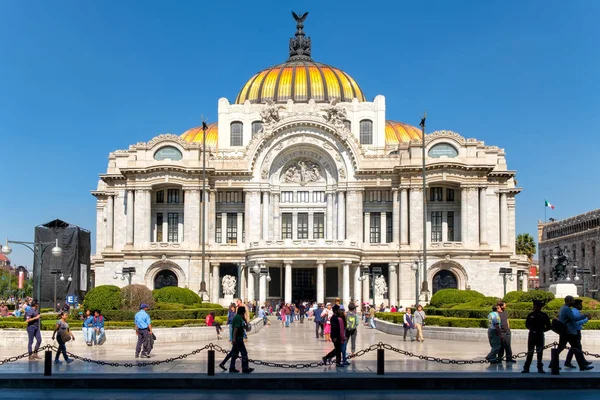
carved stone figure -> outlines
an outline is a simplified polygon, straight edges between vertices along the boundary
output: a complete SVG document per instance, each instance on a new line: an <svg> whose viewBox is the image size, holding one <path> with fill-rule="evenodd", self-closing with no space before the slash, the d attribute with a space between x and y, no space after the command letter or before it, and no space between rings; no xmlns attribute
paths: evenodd
<svg viewBox="0 0 600 400"><path fill-rule="evenodd" d="M387 284L383 275L381 275L376 278L375 279L375 295L376 297L383 296L385 292L386 293L388 289Z"/></svg>
<svg viewBox="0 0 600 400"><path fill-rule="evenodd" d="M346 110L342 107L336 104L340 101L337 99L333 99L330 103L330 107L325 110L326 114L324 118L327 122L337 127L344 127L344 122L347 118L347 114Z"/></svg>
<svg viewBox="0 0 600 400"><path fill-rule="evenodd" d="M341 179L346 179L346 172L344 168L339 168L339 175Z"/></svg>
<svg viewBox="0 0 600 400"><path fill-rule="evenodd" d="M303 24L307 17L308 12L306 12L300 16L294 12L292 14L297 24L296 26L297 30L295 34L295 37L290 39L289 46L289 53L290 59L301 59L303 58L310 59L311 53L311 41L310 37L306 38L303 30L304 26Z"/></svg>
<svg viewBox="0 0 600 400"><path fill-rule="evenodd" d="M224 295L228 296L232 296L235 295L236 291L236 284L237 282L236 277L229 275L225 275L222 279L222 286Z"/></svg>
<svg viewBox="0 0 600 400"><path fill-rule="evenodd" d="M261 178L263 179L267 179L268 177L268 171L267 169L263 169L261 172Z"/></svg>
<svg viewBox="0 0 600 400"><path fill-rule="evenodd" d="M317 182L322 181L323 177L322 177L319 165L308 160L298 160L295 164L290 166L283 174L283 182L288 183L297 183L304 184L312 182Z"/></svg>
<svg viewBox="0 0 600 400"><path fill-rule="evenodd" d="M561 249L560 246L556 246L555 250L555 254L553 255L553 259L556 260L556 264L553 268L552 273L552 281L556 282L564 280L568 277L568 273L567 268L570 262L570 260L567 249Z"/></svg>

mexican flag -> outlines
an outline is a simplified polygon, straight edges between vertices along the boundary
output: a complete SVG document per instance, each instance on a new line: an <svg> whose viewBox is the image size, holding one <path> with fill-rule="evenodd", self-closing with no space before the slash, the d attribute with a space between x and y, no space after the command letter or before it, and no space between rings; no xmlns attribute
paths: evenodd
<svg viewBox="0 0 600 400"><path fill-rule="evenodd" d="M550 203L546 200L545 203L545 207L550 207L551 209L555 209L555 206Z"/></svg>

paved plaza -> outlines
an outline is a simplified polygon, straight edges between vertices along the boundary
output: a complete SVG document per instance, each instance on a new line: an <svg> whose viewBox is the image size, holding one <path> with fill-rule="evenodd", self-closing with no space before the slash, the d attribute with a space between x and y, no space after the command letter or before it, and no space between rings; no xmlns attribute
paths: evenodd
<svg viewBox="0 0 600 400"><path fill-rule="evenodd" d="M250 358L263 361L292 364L318 362L333 346L322 339L315 339L313 322L307 321L303 324L296 322L289 328L282 327L278 321L271 321L271 325L264 328L255 335L251 336L247 344ZM358 333L356 347L358 351L380 342L420 355L459 360L482 360L490 349L485 342L468 342L426 339L424 343L405 341L400 337L388 334L360 325ZM149 362L169 359L205 346L210 342L162 344L156 341L152 359L135 359L133 346L111 345L109 330L106 345L89 347L79 341L68 345L68 350L78 356L100 361L126 363ZM112 374L135 373L143 374L160 373L178 374L207 372L207 351L198 354L157 365L142 367L115 367L79 361L69 364L53 365L53 374ZM385 351L385 373L446 372L487 372L520 373L525 358L519 358L516 364L503 364L493 365L476 363L463 365L445 364L412 358L390 351ZM353 360L350 367L342 369L330 365L299 370L278 368L254 364L255 373L372 373L376 372L376 351L371 351ZM0 366L0 374L14 374L43 373L43 361L31 362L26 359ZM22 348L0 349L0 360L12 355L21 354L27 350L24 342ZM600 363L595 370L581 373L577 370L562 369L561 374L583 374L598 377L600 372ZM525 342L515 342L512 347L515 354L525 351ZM214 338L213 343L229 349L228 341ZM550 350L544 352L546 367L550 359ZM216 363L220 362L225 355L216 353ZM600 353L600 348L586 348L589 352ZM160 330L159 336L168 334L168 329ZM216 366L217 374L226 374ZM563 360L566 355L565 350L561 355Z"/></svg>

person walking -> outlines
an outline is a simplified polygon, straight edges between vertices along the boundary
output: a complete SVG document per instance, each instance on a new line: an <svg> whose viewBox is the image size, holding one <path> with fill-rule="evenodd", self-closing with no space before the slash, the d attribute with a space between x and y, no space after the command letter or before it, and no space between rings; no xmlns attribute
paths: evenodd
<svg viewBox="0 0 600 400"><path fill-rule="evenodd" d="M318 306L314 312L315 332L316 338L318 339L323 337L324 336L323 331L324 331L322 314L324 310L322 304L318 304Z"/></svg>
<svg viewBox="0 0 600 400"><path fill-rule="evenodd" d="M510 324L508 320L508 315L505 310L506 310L506 303L502 301L497 303L498 309L498 313L500 317L501 321L501 329L502 335L501 344L501 348L499 352L498 357L501 361L506 352L506 363L517 363L513 358L511 343L511 337Z"/></svg>
<svg viewBox="0 0 600 400"><path fill-rule="evenodd" d="M147 312L149 306L143 302L140 306L140 310L136 313L134 318L137 340L135 355L135 358L150 358L150 354L151 349L150 344L150 338L152 334L152 328L151 319Z"/></svg>
<svg viewBox="0 0 600 400"><path fill-rule="evenodd" d="M574 317L579 318L582 314L579 312L583 309L582 299L575 299L573 302L573 306L572 310ZM567 368L576 368L572 363L572 359L575 352L573 348L570 348L568 352L566 357L564 366ZM582 320L576 321L577 331L577 335L580 344L581 342L581 331L584 324L588 322L588 318L587 317ZM590 365L592 362L588 362L582 354L583 359L585 365Z"/></svg>
<svg viewBox="0 0 600 400"><path fill-rule="evenodd" d="M348 312L346 315L346 335L347 341L349 341L351 345L351 354L354 354L356 350L356 346L357 328L359 324L359 320L358 316L356 312L356 307L354 303L350 303L348 306Z"/></svg>
<svg viewBox="0 0 600 400"><path fill-rule="evenodd" d="M375 329L376 328L375 323L375 317L376 311L374 306L371 306L371 307L369 311L369 325L371 329Z"/></svg>
<svg viewBox="0 0 600 400"><path fill-rule="evenodd" d="M327 303L326 307L323 311L321 317L322 315L322 322L324 326L324 333L325 341L327 342L331 342L331 319L333 315L333 312L331 303Z"/></svg>
<svg viewBox="0 0 600 400"><path fill-rule="evenodd" d="M300 323L303 324L304 322L304 320L306 311L306 307L304 303L302 302L299 303L298 308Z"/></svg>
<svg viewBox="0 0 600 400"><path fill-rule="evenodd" d="M92 324L94 332L94 345L103 345L106 339L104 325L104 318L99 310L95 310Z"/></svg>
<svg viewBox="0 0 600 400"><path fill-rule="evenodd" d="M245 332L247 323L244 318L245 312L245 307L241 306L238 308L237 313L232 322L233 330L233 335L232 348L230 353L231 355L231 360L229 370L230 373L236 373L241 372L235 368L235 362L241 353L242 373L251 373L254 369L249 367L248 353L244 343L244 332Z"/></svg>
<svg viewBox="0 0 600 400"><path fill-rule="evenodd" d="M286 327L290 327L290 324L293 323L293 319L292 321L293 315L293 310L290 304L288 303L287 302L284 308L285 316L286 320L285 325Z"/></svg>
<svg viewBox="0 0 600 400"><path fill-rule="evenodd" d="M409 307L403 317L403 328L404 326L403 340L406 341L407 339L407 333L408 333L411 341L414 341L414 331L415 327L413 319L413 316Z"/></svg>
<svg viewBox="0 0 600 400"><path fill-rule="evenodd" d="M32 307L26 312L25 317L27 325L26 329L28 336L28 345L29 361L34 361L42 358L37 354L38 352L42 341L41 332L41 317L39 311L39 305L36 299L32 303ZM32 346L35 337L36 343L34 351L33 352Z"/></svg>
<svg viewBox="0 0 600 400"><path fill-rule="evenodd" d="M496 364L502 362L499 358L499 353L501 346L501 340L502 336L501 327L501 320L498 314L498 306L494 305L492 308L492 312L488 314L487 318L488 320L488 337L491 349L486 358L491 364Z"/></svg>
<svg viewBox="0 0 600 400"><path fill-rule="evenodd" d="M527 354L522 373L529 373L530 366L532 362L534 350L537 354L537 367L538 373L545 373L542 361L545 342L545 332L551 329L551 323L548 314L542 312L542 310L544 303L538 300L533 300L533 311L527 316L525 324L529 331L527 345Z"/></svg>
<svg viewBox="0 0 600 400"><path fill-rule="evenodd" d="M52 340L57 340L58 344L58 349L56 354L54 364L62 364L59 358L62 353L65 361L69 364L75 361L67 356L66 346L66 342L72 340L76 340L73 334L70 330L68 323L66 321L68 317L68 313L64 311L60 313L60 319L58 320L53 333Z"/></svg>
<svg viewBox="0 0 600 400"><path fill-rule="evenodd" d="M332 315L329 319L330 324L330 328L331 342L332 340L335 348L322 358L324 363L328 363L331 358L335 357L336 361L336 367L343 367L343 364L341 362L341 354L343 339L341 333L344 327L340 328L340 324L343 323L341 318L339 318L338 314L339 310L339 306L335 305L332 309Z"/></svg>
<svg viewBox="0 0 600 400"><path fill-rule="evenodd" d="M558 351L559 355L566 347L567 343L569 343L574 351L575 358L581 371L592 370L594 367L586 363L582 350L581 342L579 337L577 334L577 322L585 319L587 316L580 314L577 318L571 308L574 302L574 298L571 296L566 296L564 300L564 304L559 311L558 320L565 325L565 329L559 336L559 340ZM551 363L550 368L555 366Z"/></svg>
<svg viewBox="0 0 600 400"><path fill-rule="evenodd" d="M418 304L417 309L417 310L414 314L413 320L416 330L416 340L420 342L424 342L423 331L423 327L425 324L425 320L426 316L422 306Z"/></svg>

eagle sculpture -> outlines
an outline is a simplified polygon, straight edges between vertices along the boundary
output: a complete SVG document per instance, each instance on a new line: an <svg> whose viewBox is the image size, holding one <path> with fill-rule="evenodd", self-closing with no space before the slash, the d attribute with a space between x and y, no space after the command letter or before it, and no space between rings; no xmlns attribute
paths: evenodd
<svg viewBox="0 0 600 400"><path fill-rule="evenodd" d="M293 11L292 10L292 14L297 23L302 23L306 20L308 13L309 12L305 12L301 17Z"/></svg>

